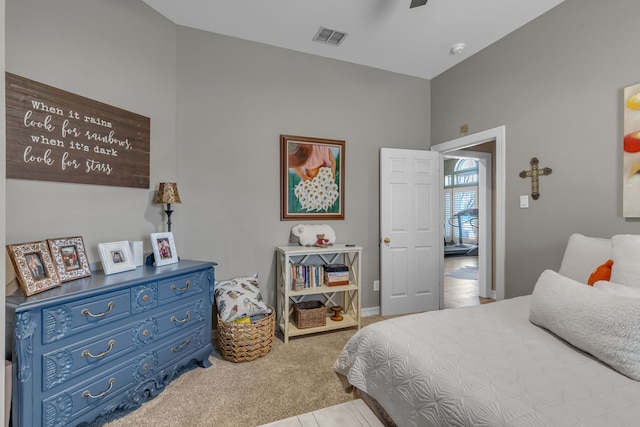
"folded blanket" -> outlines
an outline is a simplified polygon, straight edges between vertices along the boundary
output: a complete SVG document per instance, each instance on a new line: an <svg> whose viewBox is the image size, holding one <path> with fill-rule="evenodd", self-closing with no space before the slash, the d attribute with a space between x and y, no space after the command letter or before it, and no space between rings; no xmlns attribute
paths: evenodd
<svg viewBox="0 0 640 427"><path fill-rule="evenodd" d="M609 294L599 289L584 285L550 270L546 270L540 276L532 294L530 316L531 322L552 332L576 347L590 354L619 372L635 380L640 380L640 298L632 298Z"/></svg>

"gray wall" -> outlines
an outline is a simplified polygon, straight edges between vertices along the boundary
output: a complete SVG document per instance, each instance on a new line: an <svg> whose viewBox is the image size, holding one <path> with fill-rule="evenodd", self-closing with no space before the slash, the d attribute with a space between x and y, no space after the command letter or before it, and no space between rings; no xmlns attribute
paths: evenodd
<svg viewBox="0 0 640 427"><path fill-rule="evenodd" d="M118 0L6 0L6 70L25 77L151 118L151 142L150 179L153 189L142 189L11 179L6 182L6 208L7 244L70 236L83 236L91 263L99 260L97 243L125 240L142 240L150 252L149 233L163 230L163 214L159 206L149 203L159 181L174 181L176 173L176 26L140 1Z"/></svg>
<svg viewBox="0 0 640 427"><path fill-rule="evenodd" d="M615 234L640 232L640 223L623 219L621 211L622 146L622 96L624 87L640 82L640 57L637 53L637 18L640 14L640 2L633 0L602 2L594 0L568 0L547 13L431 81L432 128L431 139L433 145L458 137L460 124L468 123L471 133L506 124L506 297L530 293L540 273L547 268L558 270L568 236L574 232L601 237L609 237ZM539 158L540 165L553 168L552 175L540 178L540 200L530 202L530 209L519 209L518 196L531 193L530 180L519 179L518 172L529 168L529 161L534 156Z"/></svg>
<svg viewBox="0 0 640 427"><path fill-rule="evenodd" d="M286 134L346 140L345 221L326 221L335 229L338 243L353 243L363 246L362 307L379 307L379 292L372 292L372 281L379 278L378 238L379 234L379 147L426 149L429 145L429 81L186 28L180 26L178 34L178 178L183 205L177 206L175 236L187 245L189 256L213 260L219 263L217 278L259 273L268 302L275 304L275 246L287 244L290 228L301 221L280 221L280 169L279 135Z"/></svg>
<svg viewBox="0 0 640 427"><path fill-rule="evenodd" d="M144 240L145 250L150 252L149 233L165 229L161 207L150 203L158 182L177 180L183 204L174 206L173 229L180 257L218 261L218 279L258 272L269 303L275 304L275 246L286 244L293 221L280 222L279 134L289 134L346 140L346 220L331 221L340 242L352 242L364 246L362 307L379 307L379 294L372 291L372 281L378 278L378 151L380 147L428 148L430 128L429 81L184 28L178 27L138 0L7 0L6 57L7 71L151 118L151 190L22 180L7 180L7 244L57 237L83 235L91 263L98 261L97 243L121 240Z"/></svg>

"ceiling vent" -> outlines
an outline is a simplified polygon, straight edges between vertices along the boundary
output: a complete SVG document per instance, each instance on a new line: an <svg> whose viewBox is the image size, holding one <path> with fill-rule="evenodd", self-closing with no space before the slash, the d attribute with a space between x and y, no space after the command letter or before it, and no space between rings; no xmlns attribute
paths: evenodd
<svg viewBox="0 0 640 427"><path fill-rule="evenodd" d="M339 46L348 34L337 30L324 27L320 27L320 28L313 39L313 41L324 43L335 46Z"/></svg>

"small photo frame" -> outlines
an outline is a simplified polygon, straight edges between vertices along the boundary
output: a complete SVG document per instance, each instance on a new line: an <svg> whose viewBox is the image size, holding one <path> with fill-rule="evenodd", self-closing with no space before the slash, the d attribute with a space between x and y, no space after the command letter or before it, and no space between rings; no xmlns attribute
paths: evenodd
<svg viewBox="0 0 640 427"><path fill-rule="evenodd" d="M39 241L11 245L7 245L7 249L11 260L14 267L19 284L27 296L29 296L55 287L60 286L61 282L57 271L53 263L46 241Z"/></svg>
<svg viewBox="0 0 640 427"><path fill-rule="evenodd" d="M135 269L136 268L128 241L120 241L118 242L111 242L98 244L99 253L105 275L117 273Z"/></svg>
<svg viewBox="0 0 640 427"><path fill-rule="evenodd" d="M52 239L47 240L51 253L52 258L57 270L61 282L65 282L92 275L82 237L78 236L76 237L71 237Z"/></svg>
<svg viewBox="0 0 640 427"><path fill-rule="evenodd" d="M179 261L173 235L171 232L165 232L161 233L151 233L151 243L153 250L156 266L161 266L179 262Z"/></svg>

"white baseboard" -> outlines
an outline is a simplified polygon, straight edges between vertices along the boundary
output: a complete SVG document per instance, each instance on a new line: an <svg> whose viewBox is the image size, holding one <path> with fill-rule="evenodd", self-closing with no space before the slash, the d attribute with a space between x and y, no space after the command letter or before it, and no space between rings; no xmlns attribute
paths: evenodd
<svg viewBox="0 0 640 427"><path fill-rule="evenodd" d="M381 311L379 305L378 307L374 307L364 308L361 309L361 317L380 315Z"/></svg>

